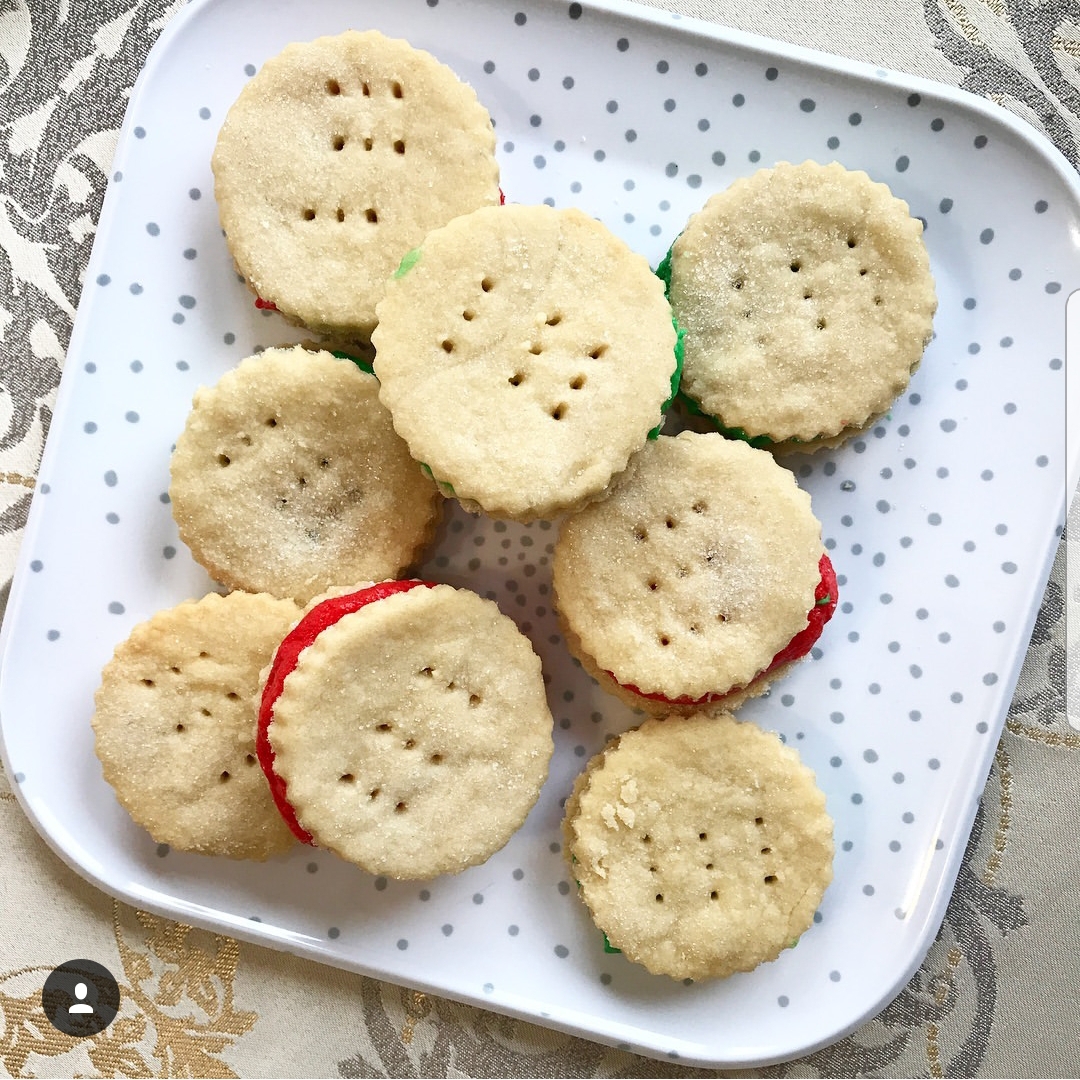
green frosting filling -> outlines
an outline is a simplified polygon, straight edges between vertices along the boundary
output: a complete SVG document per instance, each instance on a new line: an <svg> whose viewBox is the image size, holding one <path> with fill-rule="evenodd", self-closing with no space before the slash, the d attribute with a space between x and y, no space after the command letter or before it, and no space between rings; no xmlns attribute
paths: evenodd
<svg viewBox="0 0 1080 1080"><path fill-rule="evenodd" d="M420 465L423 472L431 479L432 479L443 493L450 496L455 496L455 491L452 485L448 482L440 480L435 477L430 467L425 463L421 461Z"/></svg>
<svg viewBox="0 0 1080 1080"><path fill-rule="evenodd" d="M603 947L605 953L614 954L621 954L621 949L616 948L611 945L606 933L601 931L603 938Z"/></svg>
<svg viewBox="0 0 1080 1080"><path fill-rule="evenodd" d="M421 248L417 247L406 252L393 274L393 278L399 278L403 276L416 265L421 256Z"/></svg>
<svg viewBox="0 0 1080 1080"><path fill-rule="evenodd" d="M672 324L676 331L676 341L674 349L675 365L670 381L670 394L661 407L662 418L667 413L679 394L684 362L685 349L684 342L686 331L678 325L676 319L672 315ZM663 423L663 418L660 423L648 433L648 439L653 440L658 439Z"/></svg>
<svg viewBox="0 0 1080 1080"><path fill-rule="evenodd" d="M373 367L370 363L358 357L339 350L331 350L332 355L337 358L351 361L359 368L368 374L374 375Z"/></svg>
<svg viewBox="0 0 1080 1080"><path fill-rule="evenodd" d="M663 282L665 286L665 293L670 299L671 271L672 254L674 242L656 268L655 273Z"/></svg>

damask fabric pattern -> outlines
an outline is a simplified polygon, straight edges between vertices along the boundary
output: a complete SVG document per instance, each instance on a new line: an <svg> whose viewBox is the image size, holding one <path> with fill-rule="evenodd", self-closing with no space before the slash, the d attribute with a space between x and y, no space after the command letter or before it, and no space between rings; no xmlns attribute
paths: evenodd
<svg viewBox="0 0 1080 1080"><path fill-rule="evenodd" d="M720 1076L641 1058L510 1019L261 949L132 910L92 888L60 863L32 829L0 775L0 1070L10 1075L381 1076ZM893 1001L863 1029L801 1060L742 1076L1073 1076L1080 1058L1080 931L1074 906L1080 883L1075 841L1080 789L1080 732L1066 717L1066 582L1063 544L1042 604L1025 665L945 921L926 960ZM174 0L0 0L0 587L10 581L129 89L158 33L182 4ZM1074 2L1001 4L988 0L794 0L742 5L729 0L647 0L662 7L958 85L1001 103L1048 136L1074 165L1080 165L1080 11ZM117 974L124 1004L117 1020L97 1037L74 1040L46 1024L38 1006L43 977L59 962L81 954L100 958Z"/></svg>

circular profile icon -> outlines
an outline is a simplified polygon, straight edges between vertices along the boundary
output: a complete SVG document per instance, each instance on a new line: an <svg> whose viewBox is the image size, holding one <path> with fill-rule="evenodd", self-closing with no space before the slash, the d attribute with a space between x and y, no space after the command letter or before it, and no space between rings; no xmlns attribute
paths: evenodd
<svg viewBox="0 0 1080 1080"><path fill-rule="evenodd" d="M120 995L118 984L108 969L89 959L76 959L65 962L52 971L46 979L42 992L42 1006L46 1016L55 1028L69 1036L82 1037L96 1035L111 1023L119 1009Z"/></svg>

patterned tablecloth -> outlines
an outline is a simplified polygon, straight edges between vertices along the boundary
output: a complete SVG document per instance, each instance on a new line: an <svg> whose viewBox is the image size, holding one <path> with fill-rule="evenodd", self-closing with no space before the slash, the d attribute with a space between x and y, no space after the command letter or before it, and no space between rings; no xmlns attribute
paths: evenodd
<svg viewBox="0 0 1080 1080"><path fill-rule="evenodd" d="M56 858L33 830L0 773L0 1070L10 1075L385 1076L718 1076L634 1056L517 1021L190 928L127 907L88 885ZM854 1034L799 1061L740 1075L1077 1077L1080 1066L1080 856L1080 732L1067 714L1066 581L1063 543L1043 600L1023 670L944 923L920 970L881 1013ZM158 33L182 5L176 0L3 0L0 4L0 593L1 607L15 563L129 89ZM1006 107L1048 137L1074 166L1080 165L1080 4L1072 0L651 0L653 5L962 87ZM95 957L116 973L125 1002L115 1023L93 1038L71 1039L45 1023L39 1005L44 978L54 966L75 956Z"/></svg>

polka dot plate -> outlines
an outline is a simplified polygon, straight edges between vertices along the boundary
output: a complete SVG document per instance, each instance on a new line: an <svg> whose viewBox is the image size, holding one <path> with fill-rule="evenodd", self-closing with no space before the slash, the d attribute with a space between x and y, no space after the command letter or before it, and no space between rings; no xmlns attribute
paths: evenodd
<svg viewBox="0 0 1080 1080"><path fill-rule="evenodd" d="M246 939L663 1058L708 1066L749 1067L794 1057L838 1038L884 1006L922 960L943 915L1046 582L1080 453L1065 437L1065 297L1080 284L1080 196L1075 173L1043 139L1000 109L947 88L626 4L506 0L332 0L278 7L268 20L255 0L194 0L167 26L132 96L116 155L4 627L0 718L5 764L27 813L55 851L87 878L134 905ZM532 639L545 664L557 734L551 775L525 827L487 864L419 886L372 877L309 847L257 866L160 849L124 815L101 776L88 723L101 666L137 620L214 587L179 542L167 500L169 454L197 386L211 382L255 349L296 339L276 314L258 311L234 272L218 226L209 161L219 123L246 79L287 43L351 27L374 26L432 51L474 86L494 117L507 199L579 206L603 220L656 265L693 210L736 177L780 160L835 159L888 183L923 220L940 302L934 339L907 393L870 433L838 450L784 460L812 497L840 583L840 606L809 661L741 714L781 734L816 772L836 823L835 878L799 946L751 973L697 986L651 976L603 947L560 852L561 802L590 755L636 720L569 661L551 610L550 559L558 524L507 525L454 510L422 573L492 596Z"/></svg>

